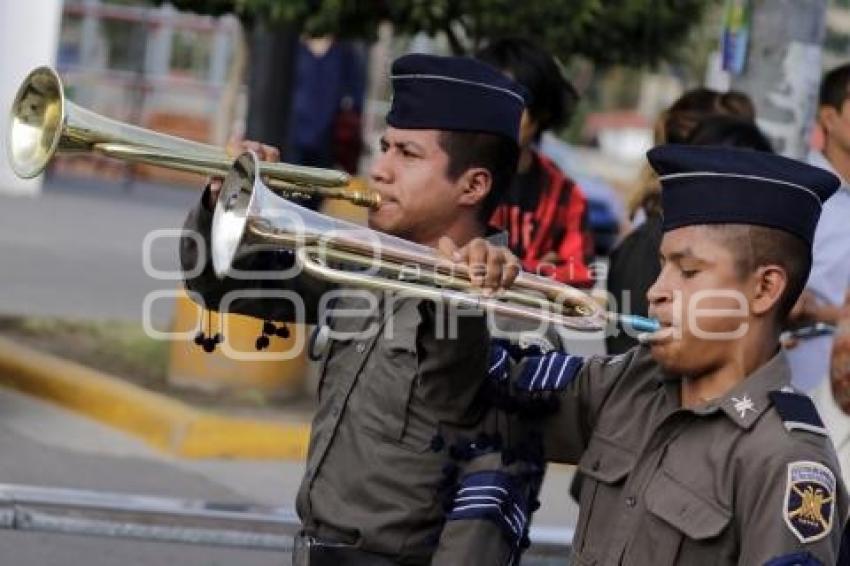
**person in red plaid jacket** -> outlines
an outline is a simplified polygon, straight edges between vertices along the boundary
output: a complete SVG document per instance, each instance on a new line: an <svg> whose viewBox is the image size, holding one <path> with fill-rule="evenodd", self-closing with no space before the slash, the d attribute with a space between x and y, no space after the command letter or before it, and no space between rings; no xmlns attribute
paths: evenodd
<svg viewBox="0 0 850 566"><path fill-rule="evenodd" d="M479 59L498 68L528 89L531 94L531 101L523 116L520 134L521 152L517 174L503 202L496 210L491 220L492 226L508 231L510 249L521 260L524 270L547 276L578 287L589 287L594 284L589 264L594 248L588 220L587 199L577 184L560 170L555 163L534 148L545 130L559 128L567 122L578 97L574 87L565 79L557 62L551 55L529 40L521 38L504 38L491 43L476 55Z"/></svg>

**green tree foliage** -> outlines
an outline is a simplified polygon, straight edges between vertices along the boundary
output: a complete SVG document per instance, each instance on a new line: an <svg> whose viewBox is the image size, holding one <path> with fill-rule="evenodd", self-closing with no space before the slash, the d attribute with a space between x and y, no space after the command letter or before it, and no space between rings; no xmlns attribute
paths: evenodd
<svg viewBox="0 0 850 566"><path fill-rule="evenodd" d="M491 38L507 35L521 35L533 38L564 60L579 54L599 64L652 64L675 55L693 26L701 21L705 8L719 0L171 0L180 9L215 15L234 13L248 24L259 19L284 24L313 35L334 34L341 37L373 38L381 21L391 21L399 34L423 32L431 35L444 32L456 54L475 50Z"/></svg>

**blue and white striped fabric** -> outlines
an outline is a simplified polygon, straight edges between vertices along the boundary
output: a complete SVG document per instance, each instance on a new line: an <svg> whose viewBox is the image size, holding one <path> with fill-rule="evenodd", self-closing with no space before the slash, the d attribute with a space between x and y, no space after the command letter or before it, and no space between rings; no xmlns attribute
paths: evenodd
<svg viewBox="0 0 850 566"><path fill-rule="evenodd" d="M583 357L575 356L558 352L551 352L541 356L529 357L516 384L518 390L529 392L544 391L556 391L564 389L577 375L583 364Z"/></svg>
<svg viewBox="0 0 850 566"><path fill-rule="evenodd" d="M490 363L488 371L488 375L491 380L501 383L506 381L509 377L510 371L511 356L507 348L496 342L492 342L490 350Z"/></svg>
<svg viewBox="0 0 850 566"><path fill-rule="evenodd" d="M453 502L451 510L447 516L447 520L482 519L491 521L497 524L511 543L518 547L526 533L528 523L527 503L522 493L516 488L515 479L507 473L496 471L482 471L467 475L462 478Z"/></svg>

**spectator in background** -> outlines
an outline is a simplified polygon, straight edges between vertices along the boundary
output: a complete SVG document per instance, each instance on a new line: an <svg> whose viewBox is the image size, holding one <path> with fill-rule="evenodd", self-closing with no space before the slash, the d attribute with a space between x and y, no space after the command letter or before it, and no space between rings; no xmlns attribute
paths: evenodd
<svg viewBox="0 0 850 566"><path fill-rule="evenodd" d="M361 119L365 86L365 61L355 47L349 43L328 36L315 38L302 38L299 43L296 64L289 147L290 154L286 156L286 160L298 164L326 168L340 166L350 173L355 173L362 143L361 134ZM318 207L319 200L308 203L314 209Z"/></svg>
<svg viewBox="0 0 850 566"><path fill-rule="evenodd" d="M841 309L850 286L850 187L850 84L850 63L833 69L824 76L820 89L817 121L824 134L824 147L822 152L814 151L809 156L809 163L823 168L837 175L842 181L841 187L823 206L823 211L814 236L812 269L803 295L792 313L798 325L808 325L818 322L838 325ZM836 379L832 385L837 388L834 395L828 375L833 335L821 335L799 340L788 352L792 373L792 385L810 393L836 446L846 481L850 479L850 419L840 405L835 401L848 398L847 388L850 384L846 379ZM839 352L835 359L842 358Z"/></svg>
<svg viewBox="0 0 850 566"><path fill-rule="evenodd" d="M711 89L701 87L687 91L656 119L654 131L655 146L667 143L688 143L688 139L698 123L708 116L718 115L731 116L751 121L755 121L755 109L753 103L746 94L736 91L731 91L724 93ZM639 226L648 216L660 213L660 187L654 172L647 164L644 168L640 177L638 189L632 198L629 208L635 225Z"/></svg>
<svg viewBox="0 0 850 566"><path fill-rule="evenodd" d="M721 145L750 148L761 151L772 151L770 143L755 125L753 105L746 95L736 92L721 93L702 88L687 92L659 117L655 133L656 144L672 143L706 145ZM660 273L658 253L662 236L662 221L660 199L660 185L654 175L642 175L643 184L636 208L643 214L643 221L612 251L608 274L608 293L617 304L609 306L620 312L646 316L648 311L646 292ZM637 344L635 337L622 329L610 328L606 339L606 347L609 354L622 353Z"/></svg>
<svg viewBox="0 0 850 566"><path fill-rule="evenodd" d="M520 135L521 152L517 174L503 203L498 207L490 223L509 232L509 248L520 259L525 270L538 273L578 287L591 287L594 279L588 265L593 253L593 243L589 228L587 199L579 187L557 167L553 161L540 153L536 147L544 131L560 129L569 120L578 97L574 88L565 78L559 65L551 55L529 40L520 38L504 38L491 43L476 56L494 66L524 86L531 93L531 101L523 117Z"/></svg>
<svg viewBox="0 0 850 566"><path fill-rule="evenodd" d="M733 116L716 115L705 118L698 123L686 142L690 145L721 146L732 147L770 153L774 151L770 142L752 120L742 119Z"/></svg>

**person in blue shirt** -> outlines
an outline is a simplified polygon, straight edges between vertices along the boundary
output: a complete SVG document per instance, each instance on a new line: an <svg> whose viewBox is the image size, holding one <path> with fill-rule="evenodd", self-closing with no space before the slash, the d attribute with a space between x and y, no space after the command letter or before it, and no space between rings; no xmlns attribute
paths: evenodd
<svg viewBox="0 0 850 566"><path fill-rule="evenodd" d="M834 69L824 76L819 95L818 123L824 134L824 146L822 151L813 151L808 158L809 163L831 172L841 179L841 187L825 204L814 236L812 269L805 291L792 314L796 325L812 325L819 322L833 325L838 322L838 315L850 285L850 184L850 95L850 63ZM830 354L834 338L829 334L820 334L796 340L788 350L794 385L810 393L821 413L836 445L846 480L850 480L850 417L836 404L828 376L830 369Z"/></svg>

